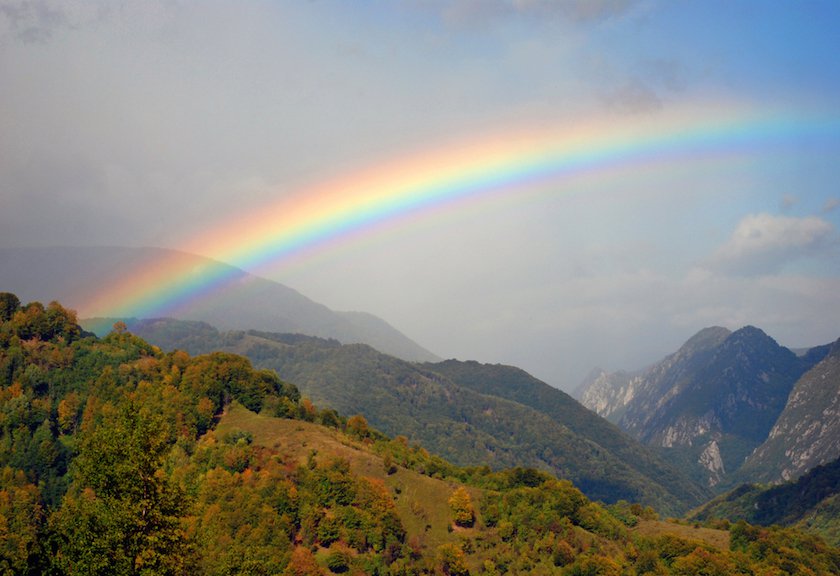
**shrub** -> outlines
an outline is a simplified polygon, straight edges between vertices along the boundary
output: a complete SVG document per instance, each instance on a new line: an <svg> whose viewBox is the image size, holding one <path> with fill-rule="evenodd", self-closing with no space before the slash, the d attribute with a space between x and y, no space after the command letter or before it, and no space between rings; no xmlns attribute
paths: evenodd
<svg viewBox="0 0 840 576"><path fill-rule="evenodd" d="M333 545L330 549L326 557L325 562L328 569L334 573L343 573L348 571L350 567L352 559L351 551L345 546L341 545Z"/></svg>

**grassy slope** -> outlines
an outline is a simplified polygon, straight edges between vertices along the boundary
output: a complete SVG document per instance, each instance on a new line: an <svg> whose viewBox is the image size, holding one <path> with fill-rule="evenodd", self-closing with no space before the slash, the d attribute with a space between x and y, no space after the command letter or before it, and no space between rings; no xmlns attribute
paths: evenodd
<svg viewBox="0 0 840 576"><path fill-rule="evenodd" d="M835 494L823 500L803 515L803 518L794 525L798 528L822 536L826 541L835 546L840 546L840 494Z"/></svg>
<svg viewBox="0 0 840 576"><path fill-rule="evenodd" d="M221 436L232 430L242 430L252 433L255 443L276 450L284 457L290 457L304 464L314 450L318 458L340 457L348 460L354 473L367 478L382 481L394 495L398 512L409 537L421 538L431 547L458 540L457 535L447 530L451 522L451 513L446 503L454 488L454 483L429 477L401 467L393 474L387 475L381 458L368 450L361 442L353 441L337 430L308 422L276 418L253 413L238 404L233 404L217 426L217 433ZM480 496L480 490L470 489L476 502Z"/></svg>
<svg viewBox="0 0 840 576"><path fill-rule="evenodd" d="M633 528L633 532L641 536L650 537L656 537L668 534L689 540L698 540L720 550L729 550L730 544L730 532L723 530L697 526L697 527L678 523L659 520L642 520Z"/></svg>

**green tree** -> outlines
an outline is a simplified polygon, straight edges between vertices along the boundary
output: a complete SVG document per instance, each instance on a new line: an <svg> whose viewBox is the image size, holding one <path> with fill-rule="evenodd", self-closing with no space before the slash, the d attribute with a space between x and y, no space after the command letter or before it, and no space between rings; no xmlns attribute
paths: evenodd
<svg viewBox="0 0 840 576"><path fill-rule="evenodd" d="M231 574L279 574L290 560L294 511L289 492L291 485L280 477L280 469L266 470L256 473L249 469L241 473L215 467L204 474L199 486L193 511L195 539L199 544L200 558L190 571L208 576L221 576ZM222 445L220 450L233 450L234 446Z"/></svg>
<svg viewBox="0 0 840 576"><path fill-rule="evenodd" d="M57 421L59 429L62 433L69 434L75 431L80 413L81 407L81 398L77 392L73 391L68 394L59 402L57 410Z"/></svg>
<svg viewBox="0 0 840 576"><path fill-rule="evenodd" d="M73 467L74 480L62 506L52 517L52 525L57 538L54 560L59 570L70 573L131 575L138 574L185 574L189 564L189 546L181 525L181 517L185 510L184 494L166 475L161 467L169 448L169 429L157 410L128 401L122 407L104 415L101 421L80 439L79 452Z"/></svg>
<svg viewBox="0 0 840 576"><path fill-rule="evenodd" d="M351 565L352 559L352 551L346 546L339 543L331 546L325 560L325 562L330 571L334 573L343 573L348 571Z"/></svg>
<svg viewBox="0 0 840 576"><path fill-rule="evenodd" d="M15 294L7 292L0 292L0 322L6 322L10 320L14 314L20 307L20 301Z"/></svg>
<svg viewBox="0 0 840 576"><path fill-rule="evenodd" d="M676 559L673 563L672 568L672 573L678 576L692 576L696 575L711 576L727 576L736 572L735 566L725 555L719 554L698 547L689 554Z"/></svg>
<svg viewBox="0 0 840 576"><path fill-rule="evenodd" d="M337 412L333 409L323 409L319 415L320 423L326 426L334 428L339 428L341 424L341 419Z"/></svg>
<svg viewBox="0 0 840 576"><path fill-rule="evenodd" d="M75 311L64 309L58 302L52 301L46 308L39 302L32 302L16 310L13 314L10 321L13 332L22 340L27 340L35 338L45 341L51 341L59 336L69 342L81 336L81 329L78 325ZM2 306L8 310L13 303L7 300Z"/></svg>
<svg viewBox="0 0 840 576"><path fill-rule="evenodd" d="M247 358L224 352L215 352L193 358L181 376L182 390L197 398L205 396L213 402L214 412L218 413L234 398L250 410L259 412L267 395L276 394L281 391L293 393L295 389L284 385L277 375L270 371L264 370L255 371Z"/></svg>

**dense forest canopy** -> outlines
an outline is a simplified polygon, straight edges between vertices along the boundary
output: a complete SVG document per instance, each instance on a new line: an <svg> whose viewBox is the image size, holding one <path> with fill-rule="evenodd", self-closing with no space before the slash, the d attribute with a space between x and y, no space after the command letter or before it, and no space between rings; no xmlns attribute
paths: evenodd
<svg viewBox="0 0 840 576"><path fill-rule="evenodd" d="M365 419L320 409L272 371L256 369L242 356L218 352L193 357L181 351L163 352L118 325L103 339L80 330L75 314L55 302L22 304L14 295L0 292L0 571L4 574L526 574L804 574L840 573L840 552L817 537L792 529L720 522L713 526L689 526L659 521L654 510L624 501L608 507L588 500L571 482L523 467L494 472L485 467L458 468L401 437L389 438L370 427Z"/></svg>

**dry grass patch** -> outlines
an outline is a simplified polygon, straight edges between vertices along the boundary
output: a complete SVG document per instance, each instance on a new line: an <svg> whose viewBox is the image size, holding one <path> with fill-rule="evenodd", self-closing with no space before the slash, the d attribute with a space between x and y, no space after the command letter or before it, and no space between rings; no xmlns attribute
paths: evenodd
<svg viewBox="0 0 840 576"><path fill-rule="evenodd" d="M633 528L633 532L642 536L653 537L669 534L677 536L685 539L700 541L721 550L729 550L730 544L730 534L728 531L675 523L671 522L655 520L642 520Z"/></svg>

